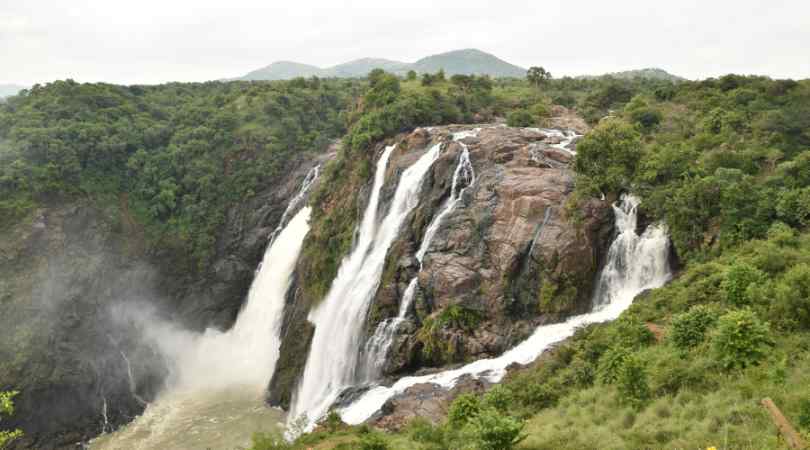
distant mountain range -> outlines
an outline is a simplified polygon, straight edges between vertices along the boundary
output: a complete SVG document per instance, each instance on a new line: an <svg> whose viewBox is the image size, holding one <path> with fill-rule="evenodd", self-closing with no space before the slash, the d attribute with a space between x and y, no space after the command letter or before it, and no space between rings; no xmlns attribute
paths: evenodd
<svg viewBox="0 0 810 450"><path fill-rule="evenodd" d="M0 84L0 98L3 98L15 95L20 91L27 88L19 85L9 84Z"/></svg>
<svg viewBox="0 0 810 450"><path fill-rule="evenodd" d="M671 81L673 82L686 81L685 78L672 74L660 68L644 68L646 69L631 70L605 74L598 76L587 75L578 77L581 78L591 79L606 76L610 76L614 78L623 79L643 78L648 79Z"/></svg>
<svg viewBox="0 0 810 450"><path fill-rule="evenodd" d="M347 78L364 77L373 69L380 68L398 75L405 75L408 71L413 70L418 73L434 73L443 69L448 76L459 74L489 75L496 78L505 77L525 77L526 69L509 63L492 55L476 49L463 49L425 57L413 63L408 63L378 58L365 58L352 61L327 68L321 68L310 65L287 61L276 62L235 79L238 80L281 80L310 76Z"/></svg>

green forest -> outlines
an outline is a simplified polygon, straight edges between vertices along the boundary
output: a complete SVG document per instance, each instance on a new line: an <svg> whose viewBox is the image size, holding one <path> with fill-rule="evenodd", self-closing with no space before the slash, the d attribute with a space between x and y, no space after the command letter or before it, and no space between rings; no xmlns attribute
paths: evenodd
<svg viewBox="0 0 810 450"><path fill-rule="evenodd" d="M127 208L145 230L150 251L172 251L189 271L207 271L211 249L229 206L250 197L309 152L319 152L340 139L339 156L327 166L320 191L315 192L311 237L303 247L313 265L304 268L312 298L322 297L352 241L357 197L344 195L366 182L372 173L375 143L419 126L489 122L502 117L512 126L542 126L556 104L573 109L594 127L576 147L576 198L567 207L594 196L615 199L624 191L640 195L645 219L667 223L681 268L670 285L642 294L617 322L588 326L536 363L481 396L464 394L451 405L446 422L437 426L417 419L398 434L345 425L332 413L316 431L290 443L269 434L254 437L254 450L323 448L398 449L465 449L784 448L761 399L770 397L805 435L810 435L810 184L810 82L732 75L699 81L599 78L535 78L527 80L436 74L396 76L376 70L363 80L303 79L273 82L219 82L129 87L61 81L34 87L0 105L0 229L28 219L40 206L82 198L113 208ZM2 414L12 413L11 399L3 397Z"/></svg>

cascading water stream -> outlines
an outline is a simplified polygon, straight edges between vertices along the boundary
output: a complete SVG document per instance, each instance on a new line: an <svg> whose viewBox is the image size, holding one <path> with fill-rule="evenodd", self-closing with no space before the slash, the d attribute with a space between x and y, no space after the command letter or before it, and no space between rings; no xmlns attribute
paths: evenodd
<svg viewBox="0 0 810 450"><path fill-rule="evenodd" d="M363 379L367 382L372 382L379 378L399 326L403 323L413 301L418 283L418 277L414 275L403 294L397 316L383 321L378 325L373 336L368 341L365 348L365 360L361 369ZM450 195L444 206L428 226L415 256L419 264L419 271L422 270L423 260L436 234L447 215L453 211L462 198L464 193L475 181L475 173L470 158L469 150L466 144L459 142L462 148L457 165L453 174ZM453 140L457 141L477 134L477 130L454 133Z"/></svg>
<svg viewBox="0 0 810 450"><path fill-rule="evenodd" d="M441 144L437 144L432 147L401 175L389 212L378 226L376 218L380 194L383 185L388 159L393 148L388 146L378 162L370 200L363 218L356 246L348 257L344 259L325 299L310 312L309 320L315 325L315 331L303 376L294 398L289 420L295 420L306 414L309 428L324 415L343 389L354 384L358 375L358 359L363 327L370 303L378 287L388 249L396 237L400 227L410 212L417 206L423 178L439 155Z"/></svg>
<svg viewBox="0 0 810 450"><path fill-rule="evenodd" d="M663 224L651 225L640 236L636 234L636 208L639 202L635 196L625 195L614 207L618 234L610 246L607 262L601 273L593 298L594 310L589 313L571 317L565 322L538 327L531 337L499 357L477 361L457 369L426 376L402 378L390 387L380 386L368 391L356 401L341 411L343 420L351 424L361 423L378 411L385 401L414 385L424 383L433 383L448 389L452 388L461 376L470 375L493 382L499 382L506 373L506 367L513 363L526 364L534 360L545 350L554 344L573 335L577 328L588 324L614 320L630 306L636 295L645 290L662 286L672 276L668 262L669 252L669 240L666 228Z"/></svg>
<svg viewBox="0 0 810 450"><path fill-rule="evenodd" d="M142 416L117 432L100 437L91 443L92 449L148 449L187 450L212 447L215 443L223 448L249 444L251 434L276 424L279 413L266 408L263 403L264 393L278 358L280 342L280 331L286 295L298 257L309 229L310 207L300 209L278 233L274 233L275 239L268 247L249 292L245 305L233 327L227 332L209 329L203 334L192 333L164 323L155 323L151 316L142 320L146 337L158 348L169 362L171 377L167 389L147 408ZM298 208L317 176L317 168L311 171L298 194L289 204L285 215ZM134 385L128 358L122 353L130 373L130 382Z"/></svg>

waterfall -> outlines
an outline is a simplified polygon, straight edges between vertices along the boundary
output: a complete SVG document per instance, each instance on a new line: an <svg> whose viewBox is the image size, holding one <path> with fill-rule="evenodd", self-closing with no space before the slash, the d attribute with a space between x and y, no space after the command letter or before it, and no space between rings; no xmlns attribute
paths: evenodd
<svg viewBox="0 0 810 450"><path fill-rule="evenodd" d="M470 375L497 383L506 375L506 367L514 363L527 364L535 360L541 353L552 345L573 335L577 328L593 323L614 320L630 306L635 296L645 290L662 286L672 276L668 261L670 245L666 227L662 224L650 225L641 236L636 234L636 219L638 198L625 194L615 206L617 235L610 247L606 264L601 273L593 300L594 308L592 312L571 317L562 323L539 326L527 340L496 358L480 360L457 369L424 376L402 378L391 387L379 386L368 391L356 401L341 411L343 420L351 424L361 423L378 411L385 401L414 385L424 383L433 383L450 390L463 375Z"/></svg>
<svg viewBox="0 0 810 450"><path fill-rule="evenodd" d="M295 396L288 420L295 420L302 415L307 415L310 426L325 413L343 389L354 384L357 377L358 360L365 321L370 303L378 287L388 249L397 236L400 226L411 211L417 206L423 178L439 155L441 144L437 144L432 147L402 174L388 213L377 227L376 218L380 193L384 180L388 159L394 147L388 147L378 162L371 197L359 231L357 243L349 256L344 259L328 293L321 303L310 312L309 319L316 327L303 376Z"/></svg>
<svg viewBox="0 0 810 450"><path fill-rule="evenodd" d="M158 347L169 362L171 377L167 389L152 403L148 405L143 415L119 431L99 437L92 442L91 448L98 450L137 449L167 449L212 448L210 444L221 440L217 448L249 445L251 434L259 430L257 424L276 423L278 413L264 406L264 394L279 355L280 333L286 294L305 238L309 230L310 207L303 207L275 233L266 250L250 289L244 306L232 328L226 332L210 329L201 334L188 331L157 321L151 316L143 318L145 335ZM289 203L282 222L300 206L318 175L318 167L310 172L298 193ZM134 396L135 385L129 359L121 352L126 364Z"/></svg>
<svg viewBox="0 0 810 450"><path fill-rule="evenodd" d="M365 361L361 367L362 377L367 382L375 381L380 375L399 327L403 323L412 303L418 284L418 277L414 276L410 281L401 299L398 314L395 318L383 320L377 327L374 334L367 343L364 351ZM450 196L441 210L431 222L427 228L416 255L419 265L419 272L422 268L424 257L428 250L432 241L446 216L452 212L460 201L466 189L475 182L475 174L467 145L460 142L462 150L459 156L459 160L453 174ZM476 136L477 130L454 133L453 140L458 141L466 137Z"/></svg>
<svg viewBox="0 0 810 450"><path fill-rule="evenodd" d="M191 344L181 346L172 358L176 363L175 388L193 389L208 388L223 388L236 385L250 386L262 392L273 373L279 354L281 328L285 298L304 239L309 230L308 222L312 208L304 207L295 215L278 235L274 243L268 246L249 292L247 300L233 327L227 332L209 329L203 335L194 337Z"/></svg>
<svg viewBox="0 0 810 450"><path fill-rule="evenodd" d="M306 199L310 189L320 175L320 165L317 165L308 172L298 192L289 202L277 226L269 238L270 246L272 246L276 238L287 224L290 214L298 209L298 208Z"/></svg>

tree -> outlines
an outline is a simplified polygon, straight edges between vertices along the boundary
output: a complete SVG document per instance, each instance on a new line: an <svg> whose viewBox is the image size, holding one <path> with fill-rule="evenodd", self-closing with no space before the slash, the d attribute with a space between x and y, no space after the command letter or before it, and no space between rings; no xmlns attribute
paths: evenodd
<svg viewBox="0 0 810 450"><path fill-rule="evenodd" d="M539 88L540 85L543 84L552 78L552 74L542 67L533 66L528 70L527 75L527 80L532 84Z"/></svg>
<svg viewBox="0 0 810 450"><path fill-rule="evenodd" d="M412 81L416 79L417 77L417 73L413 70L409 70L407 73L407 79L408 81Z"/></svg>
<svg viewBox="0 0 810 450"><path fill-rule="evenodd" d="M14 411L13 397L17 395L17 392L0 392L0 418L1 420L3 415L11 415ZM12 441L20 437L23 433L19 430L14 430L12 431L0 431L0 449L5 448L6 445Z"/></svg>
<svg viewBox="0 0 810 450"><path fill-rule="evenodd" d="M713 347L715 356L726 369L743 368L754 365L758 365L768 354L768 349L774 345L770 337L771 332L768 323L762 322L751 309L743 309L730 312L720 317L717 323L717 330L713 337Z"/></svg>
<svg viewBox="0 0 810 450"><path fill-rule="evenodd" d="M633 126L624 121L617 119L607 119L602 122L578 144L575 162L575 168L577 175L578 188L595 193L616 193L624 189L629 188L635 174L638 162L641 157L641 144L640 135Z"/></svg>

